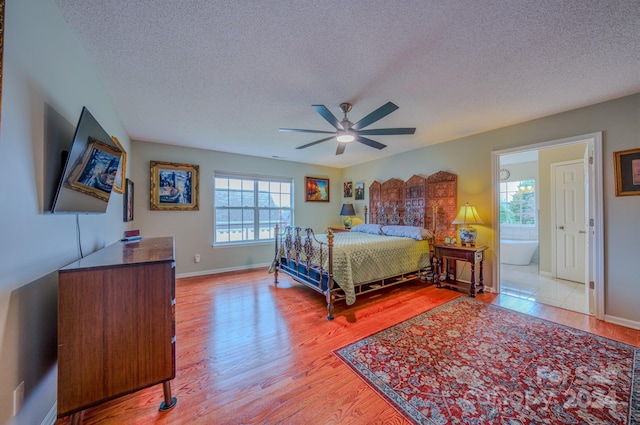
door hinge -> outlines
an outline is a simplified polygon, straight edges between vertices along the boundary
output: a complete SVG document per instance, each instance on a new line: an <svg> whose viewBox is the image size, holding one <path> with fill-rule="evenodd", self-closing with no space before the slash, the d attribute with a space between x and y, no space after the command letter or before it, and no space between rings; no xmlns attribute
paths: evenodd
<svg viewBox="0 0 640 425"><path fill-rule="evenodd" d="M590 281L589 284L589 288L591 289L595 289L595 285L594 281Z"/></svg>
<svg viewBox="0 0 640 425"><path fill-rule="evenodd" d="M589 219L589 225L590 227L594 227L594 219L592 218L593 219Z"/></svg>
<svg viewBox="0 0 640 425"><path fill-rule="evenodd" d="M588 161L590 165L593 165L594 161L593 156L590 156Z"/></svg>

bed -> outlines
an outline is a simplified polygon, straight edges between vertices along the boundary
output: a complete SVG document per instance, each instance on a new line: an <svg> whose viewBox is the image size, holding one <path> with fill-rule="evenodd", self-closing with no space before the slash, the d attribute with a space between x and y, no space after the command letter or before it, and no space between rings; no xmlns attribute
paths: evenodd
<svg viewBox="0 0 640 425"><path fill-rule="evenodd" d="M369 189L369 207L364 207L365 223L352 228L350 232L333 233L330 229L325 233L317 234L309 227L276 227L275 255L271 270L274 274L274 284L278 284L278 273L282 272L325 296L328 311L327 319L334 320L334 303L344 300L348 306L354 303L358 295L417 279L433 283L432 263L434 242L439 242L456 231L451 224L456 212L456 190L457 180L456 175L442 171L428 177L414 176L405 182L395 178L382 183L373 182Z"/></svg>

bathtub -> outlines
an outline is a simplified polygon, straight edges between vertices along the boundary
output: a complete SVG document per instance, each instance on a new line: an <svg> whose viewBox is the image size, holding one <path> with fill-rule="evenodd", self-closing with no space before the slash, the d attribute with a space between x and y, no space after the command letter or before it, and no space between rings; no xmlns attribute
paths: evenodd
<svg viewBox="0 0 640 425"><path fill-rule="evenodd" d="M504 264L519 265L528 265L531 261L533 255L538 247L538 240L500 240L500 263Z"/></svg>

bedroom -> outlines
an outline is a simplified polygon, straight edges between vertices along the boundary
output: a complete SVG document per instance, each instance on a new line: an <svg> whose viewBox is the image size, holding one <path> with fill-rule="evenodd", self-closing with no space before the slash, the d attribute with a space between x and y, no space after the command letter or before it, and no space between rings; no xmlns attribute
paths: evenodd
<svg viewBox="0 0 640 425"><path fill-rule="evenodd" d="M76 120L82 106L91 98L89 106L111 133L118 137L130 154L128 175L136 183L135 220L132 224L146 235L177 232L185 238L177 241L178 275L196 274L211 270L232 270L266 262L263 253L273 247L214 250L204 229L211 229L212 213L203 207L196 213L160 213L148 210L149 161L154 160L200 164L202 176L211 176L214 170L220 169L251 173L292 176L300 187L305 175L329 177L332 185L332 202L321 206L305 203L300 196L296 203L297 223L302 224L302 216L322 227L339 223L341 183L345 180L370 182L376 179L407 178L416 173L430 174L439 170L455 172L459 177L458 201L475 203L488 225L478 227L480 240L489 245L492 239L491 210L492 170L489 164L492 150L518 146L598 131L605 133L603 156L604 169L607 284L606 315L637 326L640 321L636 307L640 303L634 250L639 237L635 219L638 213L638 197L615 197L614 189L612 152L639 147L638 89L612 96L605 101L504 128L466 137L344 169L130 140L119 116L78 41L66 26L54 2L44 0L35 2L10 2L7 8L0 144L0 157L4 158L3 181L8 182L1 189L3 232L2 254L4 272L0 278L0 350L4 367L0 373L0 413L11 412L12 393L21 381L25 381L25 405L22 414L40 424L55 401L55 361L48 350L55 335L28 311L30 306L37 305L40 314L51 318L51 297L56 287L48 275L77 257L75 217L43 215L42 172L45 104L51 105L71 122ZM80 216L83 250L90 252L120 238L128 224L122 222L122 196L117 196L105 216ZM202 205L211 205L212 191L210 179L202 177L200 190ZM186 215L192 225L178 232L174 228ZM19 359L32 352L43 353L27 365ZM203 258L199 264L192 261L196 252ZM277 122L274 127L297 124ZM486 270L491 270L494 261L490 259ZM311 105L299 105L301 112ZM486 274L490 286L492 274Z"/></svg>

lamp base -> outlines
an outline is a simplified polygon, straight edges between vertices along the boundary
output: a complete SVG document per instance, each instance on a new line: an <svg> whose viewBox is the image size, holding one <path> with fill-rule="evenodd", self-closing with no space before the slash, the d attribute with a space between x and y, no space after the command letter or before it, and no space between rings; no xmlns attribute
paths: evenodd
<svg viewBox="0 0 640 425"><path fill-rule="evenodd" d="M352 224L352 220L351 217L345 216L343 220L343 222L345 229L350 229Z"/></svg>
<svg viewBox="0 0 640 425"><path fill-rule="evenodd" d="M470 247L471 246L475 246L475 244L477 233L475 228L469 227L463 227L459 229L459 233L460 241L462 245Z"/></svg>

